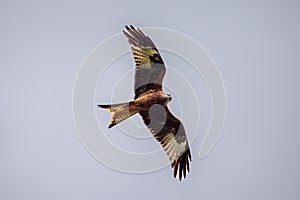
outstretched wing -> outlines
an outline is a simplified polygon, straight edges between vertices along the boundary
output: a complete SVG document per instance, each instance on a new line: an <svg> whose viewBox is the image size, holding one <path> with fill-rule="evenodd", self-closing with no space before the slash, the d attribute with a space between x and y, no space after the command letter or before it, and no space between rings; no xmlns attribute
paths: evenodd
<svg viewBox="0 0 300 200"><path fill-rule="evenodd" d="M127 31L123 31L126 36L131 47L135 62L135 81L134 85L135 95L135 99L145 92L149 90L162 90L162 84L164 76L166 72L166 68L162 59L159 53L152 40L147 36L138 28L136 28L132 26L125 26Z"/></svg>
<svg viewBox="0 0 300 200"><path fill-rule="evenodd" d="M191 161L191 155L189 147L188 141L183 125L180 120L179 120L169 111L168 107L164 107L158 104L156 104L151 107L149 111L140 111L139 113L142 117L144 122L158 142L160 142L170 161L171 165L174 170L174 178L179 174L179 179L181 180L183 175L184 179L189 171L189 161Z"/></svg>

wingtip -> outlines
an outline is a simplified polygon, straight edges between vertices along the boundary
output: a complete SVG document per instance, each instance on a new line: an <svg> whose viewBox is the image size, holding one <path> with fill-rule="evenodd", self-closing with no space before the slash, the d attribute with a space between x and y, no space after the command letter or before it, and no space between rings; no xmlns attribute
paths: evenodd
<svg viewBox="0 0 300 200"><path fill-rule="evenodd" d="M137 29L138 28L132 25L125 25L125 29L128 31ZM123 30L123 32L124 32L124 31Z"/></svg>
<svg viewBox="0 0 300 200"><path fill-rule="evenodd" d="M179 181L186 179L187 175L190 172L190 168L189 159L191 160L191 154L189 149L187 149L184 154L171 164L172 167L174 171L173 172L174 178L178 178Z"/></svg>
<svg viewBox="0 0 300 200"><path fill-rule="evenodd" d="M191 152L189 148L188 149L188 157L190 161L191 163L192 161Z"/></svg>

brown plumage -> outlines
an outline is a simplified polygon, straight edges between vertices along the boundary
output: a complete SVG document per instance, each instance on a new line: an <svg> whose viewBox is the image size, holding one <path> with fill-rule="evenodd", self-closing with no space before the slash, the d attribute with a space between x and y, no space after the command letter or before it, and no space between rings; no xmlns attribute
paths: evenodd
<svg viewBox="0 0 300 200"><path fill-rule="evenodd" d="M174 177L178 176L179 180L186 177L186 173L189 172L189 163L191 160L191 153L189 147L188 141L182 122L173 115L168 109L167 105L172 99L171 95L163 93L162 84L166 72L166 68L159 52L150 38L139 29L132 26L125 26L127 30L123 31L127 38L131 48L135 62L135 77L134 86L135 96L133 101L125 103L108 105L98 105L99 107L107 109L112 113L112 118L109 127L110 128L137 113L140 114L145 124L158 142L161 144L171 163L171 166L174 170Z"/></svg>

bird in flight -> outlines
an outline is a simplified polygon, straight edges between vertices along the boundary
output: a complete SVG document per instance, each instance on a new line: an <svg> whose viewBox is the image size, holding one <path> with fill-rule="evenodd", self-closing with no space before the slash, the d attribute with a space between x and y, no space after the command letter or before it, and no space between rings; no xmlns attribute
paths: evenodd
<svg viewBox="0 0 300 200"><path fill-rule="evenodd" d="M98 105L98 107L106 109L112 114L112 118L108 128L111 128L126 119L138 113L142 118L144 122L156 140L160 143L169 159L173 170L174 177L178 177L180 181L183 177L185 178L190 169L189 164L191 160L191 153L189 147L188 140L182 122L173 115L168 108L168 104L172 99L171 95L164 93L162 86L163 81L166 71L166 67L158 50L151 39L138 28L131 26L125 26L126 30L122 31L128 39L133 55L135 63L134 92L135 92L134 100L129 102L107 105Z"/></svg>

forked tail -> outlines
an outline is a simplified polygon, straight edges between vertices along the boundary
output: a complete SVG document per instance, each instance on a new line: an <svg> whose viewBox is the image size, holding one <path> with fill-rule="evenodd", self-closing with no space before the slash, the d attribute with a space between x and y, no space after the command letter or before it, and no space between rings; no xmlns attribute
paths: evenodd
<svg viewBox="0 0 300 200"><path fill-rule="evenodd" d="M123 121L128 118L137 113L137 110L135 109L134 102L132 101L130 102L122 103L118 104L104 105L98 105L98 107L106 109L112 114L112 118L108 127L109 128L110 128Z"/></svg>

